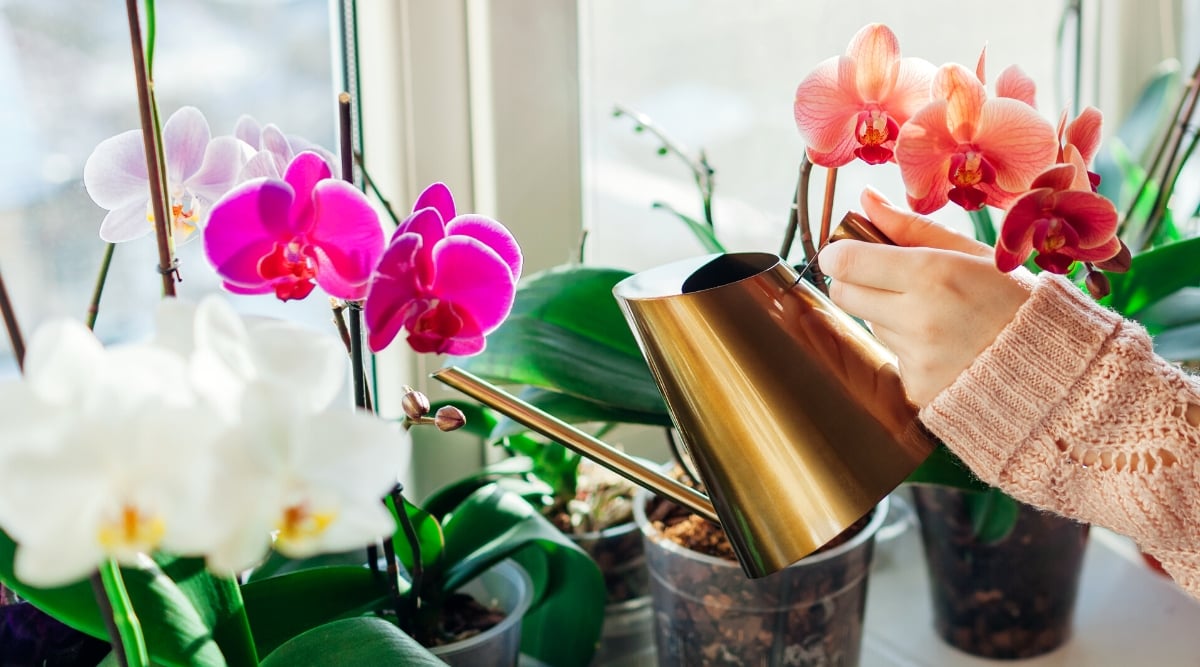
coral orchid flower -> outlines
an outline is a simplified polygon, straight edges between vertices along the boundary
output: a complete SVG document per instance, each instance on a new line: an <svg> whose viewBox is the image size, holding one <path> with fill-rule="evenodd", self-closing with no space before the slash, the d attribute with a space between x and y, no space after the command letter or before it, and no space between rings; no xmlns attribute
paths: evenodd
<svg viewBox="0 0 1200 667"><path fill-rule="evenodd" d="M900 131L896 151L910 206L917 213L925 214L938 210L951 200L970 212L986 205L1004 207L1025 190L1037 175L1054 163L1058 150L1054 127L1023 100L1005 97L987 98L984 86L976 74L957 64L948 64L940 68L935 76L932 90L934 101L916 113Z"/></svg>
<svg viewBox="0 0 1200 667"><path fill-rule="evenodd" d="M329 165L315 152L302 152L288 165L284 179L256 178L233 189L213 208L205 234L205 252L229 291L244 294L274 293L280 300L304 299L317 284L332 297L356 301L366 295L368 279L383 251L383 234L377 215L363 193L348 183L331 177Z"/></svg>
<svg viewBox="0 0 1200 667"><path fill-rule="evenodd" d="M929 101L929 85L935 69L931 63L917 58L901 58L898 39L886 25L872 24L861 28L851 40L845 55L823 61L800 83L795 94L794 111L796 125L807 145L808 158L815 164L831 168L845 165L857 157L870 164L879 164L894 160L894 147L901 128L912 115Z"/></svg>
<svg viewBox="0 0 1200 667"><path fill-rule="evenodd" d="M247 152L236 138L228 136L211 138L210 128L203 114L195 107L182 107L169 117L162 128L162 146L166 171L168 205L171 209L173 238L178 242L185 240L202 225L207 208L232 187L247 158ZM141 130L130 130L100 142L85 162L83 178L86 191L98 205L109 211L101 224L99 236L106 241L114 243L132 240L148 234L153 230L154 213L151 208L150 187Z"/></svg>
<svg viewBox="0 0 1200 667"><path fill-rule="evenodd" d="M1058 132L1060 145L1061 146L1057 162L1064 163L1072 161L1072 154L1077 155L1080 165L1090 165L1101 143L1102 113L1094 107L1086 107L1075 120L1067 124L1065 111L1060 120ZM1100 174L1090 171L1085 171L1090 187L1094 191L1098 188L1100 181Z"/></svg>
<svg viewBox="0 0 1200 667"><path fill-rule="evenodd" d="M1002 271L1011 271L1022 264L1035 249L1038 253L1034 262L1044 270L1060 274L1068 273L1074 261L1098 262L1112 258L1122 251L1122 245L1116 234L1119 217L1112 202L1091 190L1086 174L1079 162L1074 162L1052 166L1032 182L1030 191L1020 196L1008 211L1002 223L995 254L996 265Z"/></svg>
<svg viewBox="0 0 1200 667"><path fill-rule="evenodd" d="M403 328L408 331L407 341L415 351L466 356L483 351L486 337L502 323L511 309L522 261L519 247L510 232L497 221L478 215L457 215L451 193L443 183L434 183L420 195L410 216L397 228L378 266L364 304L364 317L369 332L368 343L371 351L382 351Z"/></svg>

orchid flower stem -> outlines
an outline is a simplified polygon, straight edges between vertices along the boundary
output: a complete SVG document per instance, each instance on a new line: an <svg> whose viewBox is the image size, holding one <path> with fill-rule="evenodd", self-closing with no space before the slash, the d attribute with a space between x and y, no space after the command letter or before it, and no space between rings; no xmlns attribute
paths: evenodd
<svg viewBox="0 0 1200 667"><path fill-rule="evenodd" d="M155 231L159 257L158 271L161 275L164 296L174 297L177 266L173 255L170 231L171 214L165 198L165 182L162 177L161 142L155 119L156 114L143 46L137 0L126 0L126 4L132 48L139 109L142 128L144 152L146 156L154 218Z"/></svg>
<svg viewBox="0 0 1200 667"><path fill-rule="evenodd" d="M376 197L395 226L399 226L401 222L390 202L384 195L378 187L376 183L367 170L363 161L361 153L354 152L354 161L363 177L364 182L367 187Z"/></svg>
<svg viewBox="0 0 1200 667"><path fill-rule="evenodd" d="M1166 160L1150 215L1140 235L1138 247L1145 249L1151 244L1165 216L1165 210L1176 179L1184 161L1179 159L1182 147L1189 133L1190 124L1200 101L1200 62L1186 88L1187 92L1164 141L1164 147L1169 143L1170 147L1166 153Z"/></svg>
<svg viewBox="0 0 1200 667"><path fill-rule="evenodd" d="M11 345L13 353L19 369L23 369L25 350L24 340L15 312L2 276L0 274L0 315L2 315Z"/></svg>
<svg viewBox="0 0 1200 667"><path fill-rule="evenodd" d="M349 325L351 366L355 405L361 409L368 409L364 368L365 362L362 341L361 312L361 304L351 301L348 305L349 311Z"/></svg>
<svg viewBox="0 0 1200 667"><path fill-rule="evenodd" d="M108 243L106 246L89 306L87 312L86 326L90 329L94 329L98 315L100 303L116 245L115 243Z"/></svg>
<svg viewBox="0 0 1200 667"><path fill-rule="evenodd" d="M791 251L791 247L799 231L806 262L811 261L815 254L809 224L808 199L807 195L812 167L812 163L805 152L799 165L797 182L790 209L788 222L779 255L786 260Z"/></svg>
<svg viewBox="0 0 1200 667"><path fill-rule="evenodd" d="M636 132L647 131L656 137L663 145L659 150L660 154L674 154L684 162L691 172L701 195L705 221L712 227L713 223L712 200L714 186L713 179L714 172L702 150L696 158L689 155L686 149L671 138L645 114L617 105L612 112L614 116L628 116L634 120Z"/></svg>
<svg viewBox="0 0 1200 667"><path fill-rule="evenodd" d="M391 499L412 555L412 564L410 574L410 593L408 601L409 618L416 619L419 613L423 575L423 566L419 536L408 514L402 485L396 484L391 493ZM402 606L398 586L398 573L393 545L390 540L385 540L385 548L392 548L388 558L388 570L389 580L397 606L398 617Z"/></svg>
<svg viewBox="0 0 1200 667"><path fill-rule="evenodd" d="M342 313L347 309L347 305L343 302L335 299L330 299L334 325L344 345L348 355L354 355L354 348L351 334ZM364 403L363 408L370 412L374 411L372 404L371 393L369 388L364 383Z"/></svg>
<svg viewBox="0 0 1200 667"><path fill-rule="evenodd" d="M140 624L130 602L119 567L115 561L107 560L100 566L99 570L92 578L93 588L114 647L114 653L119 663L124 667L148 667L149 658Z"/></svg>
<svg viewBox="0 0 1200 667"><path fill-rule="evenodd" d="M818 241L818 247L822 247L828 242L831 231L832 210L834 197L836 191L837 171L837 167L827 169L824 197L822 208L822 212L820 233Z"/></svg>

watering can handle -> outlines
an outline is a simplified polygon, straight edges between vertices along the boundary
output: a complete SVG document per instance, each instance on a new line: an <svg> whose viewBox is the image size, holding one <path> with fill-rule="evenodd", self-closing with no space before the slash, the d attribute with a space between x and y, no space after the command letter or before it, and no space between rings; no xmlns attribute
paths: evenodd
<svg viewBox="0 0 1200 667"><path fill-rule="evenodd" d="M720 521L713 505L705 495L643 464L630 456L460 368L449 366L433 372L431 377L465 394L530 429L575 451L634 483L680 504L701 516L719 525Z"/></svg>

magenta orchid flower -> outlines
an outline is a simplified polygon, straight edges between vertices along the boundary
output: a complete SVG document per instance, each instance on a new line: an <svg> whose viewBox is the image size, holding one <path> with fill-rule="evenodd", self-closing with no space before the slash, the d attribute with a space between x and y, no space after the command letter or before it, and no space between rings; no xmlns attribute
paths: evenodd
<svg viewBox="0 0 1200 667"><path fill-rule="evenodd" d="M260 125L258 121L249 115L241 115L235 125L234 136L248 145L253 150L253 156L246 163L238 177L239 182L261 177L281 179L288 166L299 152L308 151L318 153L330 166L331 172L336 175L339 169L335 155L321 146L296 135L287 135L275 124Z"/></svg>
<svg viewBox="0 0 1200 667"><path fill-rule="evenodd" d="M1004 208L1029 187L1034 178L1054 163L1058 150L1054 127L1026 102L1008 97L988 98L983 84L976 75L957 63L941 66L935 76L932 91L934 101L919 111L900 129L895 155L906 187L910 207L917 213L925 214L938 210L951 201L970 211L989 205Z"/></svg>
<svg viewBox="0 0 1200 667"><path fill-rule="evenodd" d="M257 178L236 187L214 206L204 236L205 252L229 291L244 294L274 293L280 300L303 299L318 285L332 297L354 301L364 297L371 274L383 251L383 235L378 216L361 191L344 181L332 178L328 164L316 153L302 152L288 165L283 179Z"/></svg>
<svg viewBox="0 0 1200 667"><path fill-rule="evenodd" d="M457 215L451 193L443 183L433 183L418 198L411 215L402 222L393 235L375 273L364 304L364 317L368 332L368 345L374 353L386 348L402 329L408 331L407 341L414 351L467 356L483 351L486 336L499 327L511 310L522 262L520 249L510 232L501 223L481 215Z"/></svg>
<svg viewBox="0 0 1200 667"><path fill-rule="evenodd" d="M208 124L202 113L194 107L182 107L168 118L162 129L163 151L166 171L168 203L171 209L173 238L178 242L186 240L202 225L208 208L234 185L247 156L241 143L232 136L212 138ZM149 181L141 130L131 130L100 142L86 161L83 175L85 188L95 203L109 211L100 227L100 238L114 243L132 240L148 234L153 230L154 213L151 206Z"/></svg>
<svg viewBox="0 0 1200 667"><path fill-rule="evenodd" d="M1055 165L1036 178L1031 185L1031 189L1015 201L1003 220L995 253L996 267L1005 273L1019 267L1036 250L1035 263L1044 270L1060 274L1068 273L1074 261L1099 262L1115 258L1124 248L1116 235L1119 217L1111 201L1091 190L1089 181L1081 162L1077 160Z"/></svg>
<svg viewBox="0 0 1200 667"><path fill-rule="evenodd" d="M823 61L800 83L795 94L794 111L796 125L807 145L808 158L815 164L831 168L845 165L857 157L870 164L879 164L894 160L894 147L901 128L915 112L929 102L929 85L935 69L931 63L917 58L901 58L898 39L886 25L870 24L859 30L850 41L845 55Z"/></svg>

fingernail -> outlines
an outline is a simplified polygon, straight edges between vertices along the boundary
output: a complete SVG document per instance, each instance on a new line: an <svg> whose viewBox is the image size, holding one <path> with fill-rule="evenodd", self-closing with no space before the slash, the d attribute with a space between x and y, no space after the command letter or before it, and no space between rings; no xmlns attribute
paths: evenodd
<svg viewBox="0 0 1200 667"><path fill-rule="evenodd" d="M877 190L868 184L863 191L863 196L871 201L882 204L887 204L889 203L885 197Z"/></svg>

